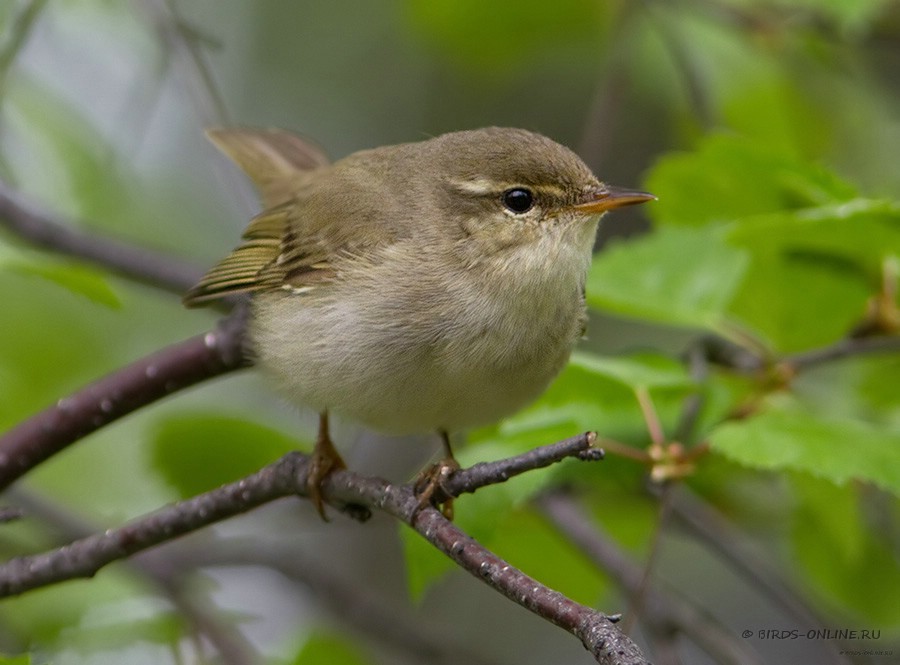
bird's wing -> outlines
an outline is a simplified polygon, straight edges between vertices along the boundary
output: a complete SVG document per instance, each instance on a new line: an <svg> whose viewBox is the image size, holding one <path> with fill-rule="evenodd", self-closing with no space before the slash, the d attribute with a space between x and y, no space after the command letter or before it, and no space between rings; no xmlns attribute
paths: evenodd
<svg viewBox="0 0 900 665"><path fill-rule="evenodd" d="M353 233L350 224L324 224L316 216L302 214L303 202L295 200L264 212L253 219L243 234L241 244L215 266L184 296L183 301L186 306L200 305L232 294L282 289L302 292L328 283L334 279L341 264L347 260L359 261L364 260L375 261L378 249L389 245L399 237L396 229L368 221L369 232L363 234Z"/></svg>
<svg viewBox="0 0 900 665"><path fill-rule="evenodd" d="M329 160L323 151L307 139L279 129L221 128L210 128L206 133L208 138L225 154L250 177L260 194L265 208L271 208L291 199L298 176L328 164Z"/></svg>
<svg viewBox="0 0 900 665"><path fill-rule="evenodd" d="M396 202L381 200L382 207L388 207L388 215L373 215L371 201L378 196L378 189L356 175L358 170L336 167L323 178L327 162L323 154L300 138L279 130L229 130L210 130L209 137L251 177L263 197L268 209L253 219L243 234L241 244L207 273L182 299L187 306L194 306L232 294L277 289L304 291L331 281L337 273L337 265L349 258L374 260L376 248L389 244L410 231L403 224L395 222L406 218L398 210L389 209ZM362 169L365 174L378 171Z"/></svg>
<svg viewBox="0 0 900 665"><path fill-rule="evenodd" d="M274 267L278 265L288 227L289 211L285 205L272 210L264 212L253 219L243 235L243 242L225 258L209 270L200 281L185 294L183 301L186 306L195 306L233 294L257 291L280 286L278 272Z"/></svg>

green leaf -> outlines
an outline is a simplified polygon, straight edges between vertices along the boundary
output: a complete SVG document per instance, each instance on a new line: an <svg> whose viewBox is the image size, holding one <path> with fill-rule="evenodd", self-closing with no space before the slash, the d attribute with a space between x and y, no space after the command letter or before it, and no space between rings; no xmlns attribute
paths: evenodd
<svg viewBox="0 0 900 665"><path fill-rule="evenodd" d="M897 243L900 238L889 223L870 218L858 224L836 219L818 222L798 212L765 220L747 220L736 226L734 242L743 244L753 257L745 279L731 306L731 313L767 339L779 352L789 352L826 344L844 336L863 316L868 298L877 290L883 253L900 250ZM871 231L871 240L880 248L863 239L867 231Z"/></svg>
<svg viewBox="0 0 900 665"><path fill-rule="evenodd" d="M829 171L810 162L788 156L769 147L760 141L736 135L712 134L702 140L697 150L689 153L675 153L662 157L648 176L645 187L659 198L659 202L647 210L657 222L668 225L702 226L714 222L730 221L744 217L845 201L856 197L856 190Z"/></svg>
<svg viewBox="0 0 900 665"><path fill-rule="evenodd" d="M743 421L726 422L713 430L708 438L713 449L744 465L760 469L801 471L840 485L852 480L865 481L900 496L900 432L877 427L858 419L825 417L803 411L795 406L775 406Z"/></svg>
<svg viewBox="0 0 900 665"><path fill-rule="evenodd" d="M28 178L34 172L35 180L50 188L54 199L75 216L97 222L108 218L115 219L130 212L127 205L129 184L135 176L124 171L131 162L115 163L114 158L116 152L108 139L95 125L97 118L83 113L82 108L72 103L57 89L47 84L43 77L32 76L25 71L11 80L4 110L8 115L10 126L26 143L25 155L17 155L16 172Z"/></svg>
<svg viewBox="0 0 900 665"><path fill-rule="evenodd" d="M883 501L885 497L867 488L851 484L840 486L806 476L794 476L792 480L795 508L792 512L792 541L795 563L792 568L812 583L817 596L826 601L836 615L853 617L883 630L900 627L900 607L896 592L900 587L900 569L897 565L895 551L888 535L899 527L896 508ZM871 518L881 513L883 528L872 528Z"/></svg>
<svg viewBox="0 0 900 665"><path fill-rule="evenodd" d="M158 599L141 595L147 589L142 589L133 576L118 570L111 570L90 580L77 580L38 589L18 597L6 598L0 606L0 618L11 634L28 635L32 644L44 646L62 643L68 646L79 633L81 626L90 621L92 616L121 614L121 607L128 604L132 607L149 606L159 609Z"/></svg>
<svg viewBox="0 0 900 665"><path fill-rule="evenodd" d="M26 276L34 276L51 282L75 294L83 296L94 302L108 307L117 309L121 307L121 302L117 294L111 287L102 272L86 266L66 261L59 260L34 252L19 250L0 241L0 271L4 270Z"/></svg>
<svg viewBox="0 0 900 665"><path fill-rule="evenodd" d="M410 598L414 601L420 601L430 586L456 568L455 563L448 557L439 551L414 530L405 528L400 531L406 566L407 582L407 588Z"/></svg>
<svg viewBox="0 0 900 665"><path fill-rule="evenodd" d="M589 353L578 352L561 375L535 404L496 426L473 433L469 443L458 451L457 457L464 466L507 457L590 430L598 430L602 436L625 441L642 441L646 439L646 426L634 393L635 386L653 390L654 402L664 422L671 425L676 418L684 392L694 387L677 362L663 356L645 355L604 359ZM466 495L456 500L456 524L481 542L502 544L501 525L535 494L574 469L579 469L586 463L568 460L548 468L517 476L504 483L483 488L473 495ZM432 584L453 568L453 564L415 533L403 533L408 575L408 585L412 598L418 598Z"/></svg>
<svg viewBox="0 0 900 665"><path fill-rule="evenodd" d="M319 632L312 635L305 643L295 659L291 661L291 665L366 665L371 662L360 649L347 639L346 635Z"/></svg>
<svg viewBox="0 0 900 665"><path fill-rule="evenodd" d="M660 388L689 388L693 383L683 364L667 356L646 354L628 356L604 356L577 350L571 357L570 363L593 374L624 384L633 390Z"/></svg>
<svg viewBox="0 0 900 665"><path fill-rule="evenodd" d="M693 327L704 327L726 333L728 329L726 311L744 276L749 258L746 251L729 246L724 239L722 230L708 226L697 229L666 227L634 240L613 244L595 259L587 280L586 297L589 305L602 310L670 325Z"/></svg>
<svg viewBox="0 0 900 665"><path fill-rule="evenodd" d="M484 544L509 563L523 572L572 599L590 605L595 605L604 588L604 583L595 566L567 539L563 538L531 509L522 509L505 516L491 539Z"/></svg>
<svg viewBox="0 0 900 665"><path fill-rule="evenodd" d="M841 203L742 219L731 227L727 234L728 241L755 252L818 255L824 260L841 260L858 265L861 271L879 279L883 260L889 256L900 256L900 203L889 200L858 198Z"/></svg>
<svg viewBox="0 0 900 665"><path fill-rule="evenodd" d="M655 408L667 427L674 427L684 394L696 388L678 361L661 355L642 354L633 356L603 357L587 352L576 352L564 372L535 404L492 428L476 432L468 445L459 451L458 458L463 465L503 458L591 430L599 432L601 437L639 445L648 438L647 428L635 391L640 389L651 391ZM474 496L466 496L458 501L456 522L480 541L491 541L500 522L498 516L506 515L581 463L568 460L548 468L515 477L502 484L481 489Z"/></svg>
<svg viewBox="0 0 900 665"><path fill-rule="evenodd" d="M31 665L32 661L30 654L25 653L17 656L8 656L0 655L0 665Z"/></svg>
<svg viewBox="0 0 900 665"><path fill-rule="evenodd" d="M190 497L254 472L285 454L297 448L297 441L274 429L243 419L202 412L179 414L160 421L151 444L152 462L159 473L185 497Z"/></svg>

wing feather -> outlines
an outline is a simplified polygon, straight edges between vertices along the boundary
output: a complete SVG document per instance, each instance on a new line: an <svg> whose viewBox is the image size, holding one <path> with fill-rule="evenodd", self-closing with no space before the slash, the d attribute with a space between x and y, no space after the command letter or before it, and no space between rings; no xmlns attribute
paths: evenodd
<svg viewBox="0 0 900 665"><path fill-rule="evenodd" d="M289 211L285 205L273 210L264 212L254 218L243 235L243 242L226 257L210 269L200 281L184 295L183 301L186 306L195 306L233 294L250 292L279 287L284 276L282 271L270 269L277 263L282 251L283 240L289 225Z"/></svg>

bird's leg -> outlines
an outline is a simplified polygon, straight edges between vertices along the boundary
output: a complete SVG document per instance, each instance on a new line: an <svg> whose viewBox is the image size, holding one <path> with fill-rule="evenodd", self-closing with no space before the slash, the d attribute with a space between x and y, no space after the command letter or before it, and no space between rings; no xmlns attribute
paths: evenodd
<svg viewBox="0 0 900 665"><path fill-rule="evenodd" d="M319 428L313 452L311 456L307 480L307 486L310 498L323 520L328 521L324 509L323 498L321 492L321 485L325 478L334 470L345 469L346 465L330 439L328 414L327 410L319 413Z"/></svg>
<svg viewBox="0 0 900 665"><path fill-rule="evenodd" d="M448 495L443 486L444 481L461 468L453 453L448 434L444 429L437 431L441 437L444 450L444 457L438 462L425 469L420 473L415 482L415 490L419 500L418 510L420 510L430 504L434 503L438 504L443 515L449 520L453 520L453 497Z"/></svg>

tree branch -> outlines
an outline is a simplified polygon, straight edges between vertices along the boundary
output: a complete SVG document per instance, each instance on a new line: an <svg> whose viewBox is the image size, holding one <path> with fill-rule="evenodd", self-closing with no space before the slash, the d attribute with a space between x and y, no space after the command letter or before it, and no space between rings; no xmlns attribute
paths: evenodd
<svg viewBox="0 0 900 665"><path fill-rule="evenodd" d="M574 602L514 568L473 540L432 507L422 508L411 485L394 485L382 479L366 477L347 471L338 471L328 476L322 488L325 497L333 506L360 505L383 511L411 525L421 535L470 573L523 607L578 636L599 663L611 665L629 665L647 662L635 644L615 627L616 619ZM62 548L41 554L16 558L0 567L0 596L16 595L35 588L64 580L91 576L107 564L202 527L283 497L307 494L308 457L293 452L251 476L165 508L123 526L76 541ZM445 489L450 493L462 487L468 491L571 456L583 458L591 446L592 434L580 436L521 455L502 462L459 471L450 478Z"/></svg>
<svg viewBox="0 0 900 665"><path fill-rule="evenodd" d="M54 405L36 414L0 436L0 491L31 469L77 440L113 421L137 409L180 390L210 378L239 369L247 365L243 350L245 309L241 308L221 321L217 329L163 349L122 368L60 400Z"/></svg>
<svg viewBox="0 0 900 665"><path fill-rule="evenodd" d="M77 230L74 225L53 214L27 202L6 183L0 181L0 228L4 228L35 246L92 263L132 280L178 294L183 294L202 277L203 272L197 267L164 254L99 235Z"/></svg>

